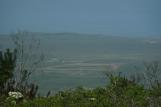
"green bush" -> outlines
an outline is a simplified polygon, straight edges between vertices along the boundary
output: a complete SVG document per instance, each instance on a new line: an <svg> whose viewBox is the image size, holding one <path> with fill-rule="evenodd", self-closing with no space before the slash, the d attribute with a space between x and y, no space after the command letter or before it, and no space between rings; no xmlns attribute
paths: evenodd
<svg viewBox="0 0 161 107"><path fill-rule="evenodd" d="M155 95L157 94L155 93L160 93L154 89L145 89L143 85L140 85L133 82L124 77L118 76L112 76L110 79L110 84L105 87L100 88L100 87L94 89L90 89L81 87L75 88L77 89L61 91L54 95L50 97L39 97L32 100L25 100L21 103L17 104L16 107L158 107L161 105L160 103L161 99L160 98L160 94ZM8 105L12 103L4 103L4 107L13 107L13 105Z"/></svg>
<svg viewBox="0 0 161 107"><path fill-rule="evenodd" d="M13 82L10 81L9 83L10 78L11 80L14 74L13 71L14 73L14 69L16 65L16 52L18 51L14 50L12 53L10 50L11 49L6 49L6 51L4 52L0 51L0 95L5 94L9 91L7 90L12 90L13 86L12 88Z"/></svg>

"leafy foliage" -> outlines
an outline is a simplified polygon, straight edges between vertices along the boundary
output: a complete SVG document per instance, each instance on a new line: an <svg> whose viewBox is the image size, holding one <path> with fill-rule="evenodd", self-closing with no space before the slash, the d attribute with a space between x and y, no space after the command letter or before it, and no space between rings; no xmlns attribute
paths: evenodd
<svg viewBox="0 0 161 107"><path fill-rule="evenodd" d="M27 99L31 99L35 98L38 90L38 86L36 84L32 83L31 84L28 80L30 73L25 69L21 69L22 72L18 72L18 69L15 70L15 69L18 64L16 63L21 63L23 62L18 62L17 59L18 53L17 55L17 50L16 48L13 52L11 51L9 50L11 49L8 49L4 52L0 51L0 96L7 95L9 91L18 91L22 93L23 93L23 94ZM17 74L22 75L22 77L20 81L15 80L18 78L16 78Z"/></svg>
<svg viewBox="0 0 161 107"><path fill-rule="evenodd" d="M49 97L39 97L35 99L24 102L17 105L17 107L159 107L161 106L160 101L161 101L160 97L155 97L155 94L153 93L154 89L145 89L143 85L136 84L124 77L111 75L109 79L110 79L110 84L109 84L105 87L100 88L100 87L94 89L90 89L82 87L77 87L76 89L72 89L58 92L58 93L53 96Z"/></svg>
<svg viewBox="0 0 161 107"><path fill-rule="evenodd" d="M10 49L8 49L4 52L0 51L0 94L5 93L7 93L5 92L9 90L7 89L12 87L11 86L13 82L13 81L11 82L10 80L10 83L8 83L10 78L11 80L14 74L13 73L13 72L16 65L16 51L17 53L16 49L12 52L11 53Z"/></svg>

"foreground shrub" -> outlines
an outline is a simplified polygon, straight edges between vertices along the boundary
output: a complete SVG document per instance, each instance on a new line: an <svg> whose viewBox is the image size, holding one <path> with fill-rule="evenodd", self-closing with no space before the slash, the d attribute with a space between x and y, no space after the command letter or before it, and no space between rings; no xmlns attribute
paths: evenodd
<svg viewBox="0 0 161 107"><path fill-rule="evenodd" d="M15 105L12 104L14 103L7 103L7 102L3 104L3 107L14 107L12 106L21 107L160 107L161 105L161 101L160 92L156 91L161 89L148 89L144 88L144 86L131 81L124 77L111 75L109 79L110 79L110 84L109 84L105 87L100 88L100 87L94 89L90 89L82 87L79 87L75 89L72 89L58 92L58 93L50 97L39 97L32 100L23 100L22 103L19 103Z"/></svg>

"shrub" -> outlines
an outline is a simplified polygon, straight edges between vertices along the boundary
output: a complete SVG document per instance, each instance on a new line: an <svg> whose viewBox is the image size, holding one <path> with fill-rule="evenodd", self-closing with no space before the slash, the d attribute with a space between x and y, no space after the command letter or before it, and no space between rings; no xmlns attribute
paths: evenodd
<svg viewBox="0 0 161 107"><path fill-rule="evenodd" d="M6 51L4 52L0 51L0 95L6 93L4 94L8 93L8 90L12 90L9 88L13 88L13 80L12 82L8 80L11 80L14 74L14 69L16 65L16 51L17 53L16 48L13 52L11 51L9 50L11 49L6 49Z"/></svg>

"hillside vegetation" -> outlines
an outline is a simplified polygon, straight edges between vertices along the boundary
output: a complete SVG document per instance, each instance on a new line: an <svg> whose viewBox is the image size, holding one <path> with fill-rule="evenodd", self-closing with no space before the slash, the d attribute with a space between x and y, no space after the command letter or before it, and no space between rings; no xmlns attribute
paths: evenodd
<svg viewBox="0 0 161 107"><path fill-rule="evenodd" d="M12 100L5 100L7 99L6 97L8 96L2 97L1 98L1 105L3 105L3 107L49 107L160 107L161 105L161 85L160 83L150 89L147 89L142 85L137 84L133 81L129 80L124 77L111 75L109 78L110 78L110 84L103 88L99 87L99 88L92 89L88 89L81 87L75 88L77 89L71 90L61 91L54 95L53 96L39 97L32 99L26 99L24 96L23 100L15 103L14 104Z"/></svg>
<svg viewBox="0 0 161 107"><path fill-rule="evenodd" d="M0 98L0 106L5 107L160 107L161 105L161 83L159 78L158 75L160 73L159 64L156 62L149 64L146 65L146 77L145 79L147 83L147 85L143 84L143 77L139 79L139 76L134 76L130 78L125 77L119 73L117 76L117 74L109 73L106 74L110 82L104 87L100 87L93 89L86 88L82 87L77 87L76 89L72 89L63 91L60 91L54 95L50 96L50 92L49 91L45 97L43 97L37 94L37 89L39 88L35 85L31 83L29 83L27 79L29 75L27 70L25 71L22 70L23 79L18 82L14 80L14 71L16 59L16 50L12 52L8 48L6 52L1 52L0 55L0 71L1 75L0 80L0 89L1 87L0 93L1 91Z"/></svg>
<svg viewBox="0 0 161 107"><path fill-rule="evenodd" d="M133 72L130 67L133 61L138 64L142 57L144 59L149 58L150 61L156 59L160 61L160 42L156 43L153 41L148 42L148 46L146 41L140 39L139 44L134 43L139 39L132 39L133 42L129 42L129 39L119 38L114 38L108 39L103 36L98 37L95 34L94 39L90 39L91 35L81 37L74 34L69 37L64 34L57 34L58 36L45 35L52 39L46 39L44 47L54 48L49 50L47 56L51 59L56 60L65 55L63 60L59 62L59 61L55 64L59 65L55 71L59 72L58 69L63 68L64 78L62 79L64 83L67 74L77 73L74 68L73 71L69 72L71 67L76 68L83 67L85 68L90 66L96 73L92 72L87 75L86 71L83 69L86 74L87 82L92 74L98 76L100 72L97 72L96 66L103 64L107 65L109 62L113 62L124 61L129 69L123 73L119 72L107 72L104 74L106 78L106 85L94 88L78 87L66 89L62 91L57 91L53 94L49 90L44 97L39 91L41 89L39 88L40 84L33 83L32 80L33 76L33 72L40 69L39 64L43 62L43 57L40 52L39 49L40 44L35 41L30 41L30 42L39 44L35 46L31 45L29 46L31 50L26 50L24 41L17 37L15 38L14 42L16 46L5 45L11 48L0 51L0 107L161 107L161 71L160 62L154 62L144 64L144 72L136 71L138 72ZM52 87L58 87L62 81L58 81L56 85L53 81L49 81L52 78L51 73L49 73L47 77L51 77L46 79L44 74L43 76L44 78L39 77L40 80L48 79L48 81L44 86L45 88ZM92 57L85 57L81 56L82 59L77 58L78 54L74 53L73 49L79 49L78 53L87 52L83 53ZM95 55L91 55L91 53L95 53L96 50L107 55L97 59ZM60 51L56 51L56 53L59 57L54 59L52 56L54 50L58 50L58 47ZM98 85L94 78L93 81L88 82L97 86ZM108 55L108 48L111 53L112 57ZM73 79L69 85L74 83L76 79ZM20 33L20 35L26 35L29 33ZM70 59L75 55L76 60ZM137 54L131 54L134 50ZM126 72L133 74L131 75L127 75ZM57 47L50 47L51 44ZM141 50L141 55L137 53ZM69 58L71 62L69 60L65 60L65 58ZM112 67L117 67L114 63ZM54 43L52 43L53 38L55 39ZM66 54L67 50L71 53ZM115 56L113 53L120 54ZM54 63L51 60L51 65ZM111 69L107 69L108 71L113 70ZM120 43L122 48L120 50ZM100 53L99 56L103 56ZM123 72L126 69L122 69ZM56 75L58 79L60 77ZM155 58L149 57L154 56ZM29 41L26 42L29 44ZM46 66L50 66L49 64ZM49 68L53 69L52 67Z"/></svg>

